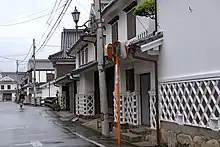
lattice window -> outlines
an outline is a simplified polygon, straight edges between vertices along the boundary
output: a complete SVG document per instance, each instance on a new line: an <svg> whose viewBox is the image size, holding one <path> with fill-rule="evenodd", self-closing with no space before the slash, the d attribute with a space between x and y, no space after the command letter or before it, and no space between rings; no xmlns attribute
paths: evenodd
<svg viewBox="0 0 220 147"><path fill-rule="evenodd" d="M138 125L140 124L139 119L140 121L139 114L139 108L138 110L139 104L139 93L138 93L132 92L134 93L126 94L120 94L120 114L121 124L123 124L127 123L133 125ZM114 121L117 122L117 106L116 95L114 95Z"/></svg>
<svg viewBox="0 0 220 147"><path fill-rule="evenodd" d="M76 113L77 115L90 116L94 116L95 114L95 107L94 98L94 94L76 94Z"/></svg>

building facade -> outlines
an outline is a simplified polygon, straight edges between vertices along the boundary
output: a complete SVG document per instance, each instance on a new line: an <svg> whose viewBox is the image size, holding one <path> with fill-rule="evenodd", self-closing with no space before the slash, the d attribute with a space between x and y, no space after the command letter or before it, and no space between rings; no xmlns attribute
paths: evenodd
<svg viewBox="0 0 220 147"><path fill-rule="evenodd" d="M75 105L74 107L75 101L74 102L75 97L76 85L75 80L78 80L77 76L73 77L71 73L76 67L75 58L75 56L72 56L68 54L69 49L74 45L83 33L84 33L82 29L77 30L75 29L64 29L61 36L61 51L60 51L49 56L48 58L51 62L52 63L55 70L55 80L54 82L55 86L59 87L59 97L58 99L61 110L72 111L70 112L75 112Z"/></svg>
<svg viewBox="0 0 220 147"><path fill-rule="evenodd" d="M18 72L18 74L15 72L4 72L0 73L0 101L10 100L11 101L15 101L17 93L17 83L19 88L20 88L21 81L21 77L25 74L22 72Z"/></svg>
<svg viewBox="0 0 220 147"><path fill-rule="evenodd" d="M50 81L53 81L55 77L55 71L54 71L52 63L47 59L36 59L36 88L38 89L41 85L46 83ZM34 93L33 89L34 73L34 66L32 58L28 63L28 69L25 75L22 79L23 79L23 89L25 89L27 96L25 102L31 104L35 104L35 100L33 99ZM38 101L39 103L39 100Z"/></svg>

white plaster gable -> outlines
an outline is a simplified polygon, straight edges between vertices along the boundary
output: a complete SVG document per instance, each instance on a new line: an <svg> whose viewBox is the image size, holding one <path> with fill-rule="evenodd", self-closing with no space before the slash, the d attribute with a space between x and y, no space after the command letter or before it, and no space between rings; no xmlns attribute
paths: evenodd
<svg viewBox="0 0 220 147"><path fill-rule="evenodd" d="M6 76L2 78L1 77L0 81L16 81L8 76Z"/></svg>

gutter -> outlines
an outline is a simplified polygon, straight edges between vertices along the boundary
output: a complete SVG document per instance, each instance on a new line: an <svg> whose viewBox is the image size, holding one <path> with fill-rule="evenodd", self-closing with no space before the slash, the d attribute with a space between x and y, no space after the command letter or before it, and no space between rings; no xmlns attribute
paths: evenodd
<svg viewBox="0 0 220 147"><path fill-rule="evenodd" d="M158 19L157 21L158 17L157 14L158 16L157 11L157 0L155 0L155 29L153 33L154 34L158 31L158 27L157 29L158 23Z"/></svg>
<svg viewBox="0 0 220 147"><path fill-rule="evenodd" d="M157 60L148 59L140 56L134 55L133 54L133 58L141 60L150 62L154 63L155 73L155 90L156 104L155 102L156 108L156 132L157 142L157 146L159 147L159 146L161 142L160 137L161 139L160 134L160 129L159 122L160 124L159 108L159 99L158 86L159 82L158 81L158 64Z"/></svg>

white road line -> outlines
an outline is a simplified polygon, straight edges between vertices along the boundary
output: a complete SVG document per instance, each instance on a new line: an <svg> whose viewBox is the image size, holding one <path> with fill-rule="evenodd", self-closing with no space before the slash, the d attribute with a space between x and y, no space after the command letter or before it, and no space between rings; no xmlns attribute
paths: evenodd
<svg viewBox="0 0 220 147"><path fill-rule="evenodd" d="M34 147L42 147L44 145L39 141L31 141L31 143L30 144Z"/></svg>
<svg viewBox="0 0 220 147"><path fill-rule="evenodd" d="M0 132L3 131L15 130L28 128L28 126L23 126L25 127L21 127L11 128L1 129Z"/></svg>
<svg viewBox="0 0 220 147"><path fill-rule="evenodd" d="M100 147L105 147L105 146L95 141L89 139L77 133L72 133L83 139L87 141Z"/></svg>

